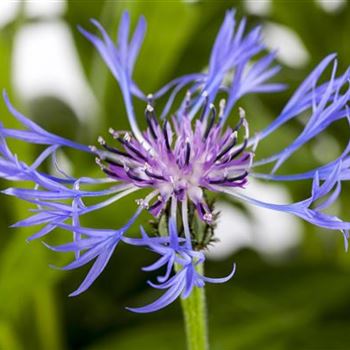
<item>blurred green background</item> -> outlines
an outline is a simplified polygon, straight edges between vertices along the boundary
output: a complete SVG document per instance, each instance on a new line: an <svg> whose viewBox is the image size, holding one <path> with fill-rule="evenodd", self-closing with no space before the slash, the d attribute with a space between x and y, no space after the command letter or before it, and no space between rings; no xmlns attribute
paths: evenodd
<svg viewBox="0 0 350 350"><path fill-rule="evenodd" d="M109 125L118 130L127 128L125 113L117 84L92 46L76 30L77 23L92 31L88 20L92 17L98 18L110 34L114 35L122 10L129 9L133 23L144 13L148 23L148 30L134 76L143 91L152 92L177 75L205 69L213 40L228 8L237 8L238 18L247 15L249 28L262 23L267 43L280 47L280 60L285 66L275 81L286 82L291 87L285 92L274 95L247 96L240 103L246 110L253 132L266 125L278 114L291 92L316 63L330 52L338 52L340 71L349 64L350 8L346 1L328 1L325 5L315 1L88 1L46 2L45 12L35 12L29 3L4 0L0 9L0 20L13 6L16 10L0 22L0 86L6 88L18 108L51 131L91 145L98 135L106 135ZM123 350L144 349L185 349L185 343L180 306L176 302L165 310L149 315L137 315L124 310L125 306L141 305L154 299L158 294L145 285L149 275L139 270L153 260L154 256L142 250L119 247L102 275L87 292L76 298L66 297L84 278L87 268L71 272L62 272L49 268L49 264L62 265L70 259L50 252L39 242L26 243L24 239L32 233L32 229L8 229L9 225L28 215L28 206L14 199L3 196L1 200L0 231L0 350L114 349ZM322 231L300 222L301 239L287 249L262 252L253 245L234 250L223 259L207 262L206 273L210 276L221 276L229 272L233 259L238 265L236 276L225 285L208 285L207 292L211 344L213 350L250 349L350 349L350 258L344 251L341 233ZM58 24L63 27L67 38L74 40L74 68L80 72L87 92L80 96L73 90L55 90L55 81L36 90L32 87L40 84L39 77L31 75L31 85L24 86L21 63L46 54L50 47L33 45L46 33L32 30ZM288 162L282 171L293 172L313 167L331 159L341 151L349 138L349 130L340 123L333 126L318 141L312 142ZM93 226L97 221L104 227L119 227L134 210L133 198L92 216L85 223ZM302 122L294 121L261 144L257 156L261 157L279 149L301 131ZM75 174L96 175L98 171L92 158L69 154ZM285 187L294 201L309 196L310 183L296 183ZM340 205L332 209L349 220L349 186L345 184ZM32 159L41 149L20 144L13 144L21 159ZM56 61L46 62L49 70L54 71L59 67L55 65L67 58L68 52L57 48ZM1 120L8 126L18 126L6 110L4 104L0 103ZM231 202L227 205L248 217L248 212ZM20 55L25 35L28 55ZM2 189L10 185L1 179ZM137 112L142 115L142 104ZM285 234L281 229L278 239Z"/></svg>

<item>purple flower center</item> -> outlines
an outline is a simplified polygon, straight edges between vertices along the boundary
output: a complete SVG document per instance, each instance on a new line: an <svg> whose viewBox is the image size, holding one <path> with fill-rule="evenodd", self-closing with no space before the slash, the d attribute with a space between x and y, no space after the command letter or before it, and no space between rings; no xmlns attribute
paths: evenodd
<svg viewBox="0 0 350 350"><path fill-rule="evenodd" d="M192 122L185 111L173 118L171 123L166 120L162 125L157 120L154 109L149 103L145 111L148 127L143 134L144 140L140 141L127 132L119 132L109 129L110 133L122 148L110 147L101 136L98 141L104 150L93 149L98 157L97 162L105 173L112 178L125 183L130 183L138 187L155 189L159 195L152 205L141 200L137 203L147 208L154 216L158 216L162 211L171 197L175 196L178 201L182 201L188 198L196 207L198 213L202 220L211 223L213 216L203 196L203 189L216 192L219 187L244 187L252 160L252 153L246 151L248 135L248 127L243 110L240 110L240 120L234 128L223 129L220 118L216 118L216 110L213 104L203 109L202 117ZM246 130L243 141L239 142L239 132L242 127Z"/></svg>

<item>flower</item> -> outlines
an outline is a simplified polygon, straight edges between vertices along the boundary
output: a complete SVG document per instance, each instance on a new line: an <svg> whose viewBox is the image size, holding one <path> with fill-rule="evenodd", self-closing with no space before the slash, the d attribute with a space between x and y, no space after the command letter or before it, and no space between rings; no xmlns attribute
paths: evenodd
<svg viewBox="0 0 350 350"><path fill-rule="evenodd" d="M107 141L101 136L98 140L99 146L82 145L46 131L14 108L4 91L4 99L9 111L24 126L22 130L7 128L0 124L0 176L13 182L23 181L35 184L34 188L9 187L2 192L32 203L35 207L32 216L16 223L15 227L40 225L40 229L28 240L41 238L59 228L73 232L72 241L58 246L45 245L56 252L75 252L75 260L62 269L69 270L94 262L87 276L72 296L78 295L88 289L104 269L117 246L121 243L149 249L160 257L144 271L153 271L165 268L165 275L158 276L157 283L149 282L150 286L166 291L157 301L143 307L129 309L135 312L152 312L167 306L180 296L187 298L195 287L203 287L205 283L222 283L231 278L235 271L235 266L230 274L223 278L209 278L203 275L199 268L205 261L204 249L214 241L214 232L217 215L207 193L223 193L245 203L295 215L316 226L342 232L347 245L350 223L324 212L340 195L342 182L350 179L350 143L338 158L317 168L298 174L277 174L279 167L300 148L316 137L335 121L342 119L350 120L347 104L350 98L348 83L350 70L337 77L337 57L332 54L323 59L292 95L279 115L266 128L250 137L246 112L240 107L236 125L232 128L225 124L228 117L237 117L233 109L240 97L253 93L275 93L285 88L284 84L268 82L281 68L274 64L275 53L268 53L261 40L260 27L247 32L245 19L236 23L233 10L227 12L214 44L206 72L189 74L175 79L152 94L145 94L133 79L133 70L146 30L146 21L141 17L130 40L129 35L130 20L127 11L122 15L116 45L96 20L91 20L101 37L79 28L82 34L95 46L120 86L131 128L130 132L110 130L111 140ZM246 190L252 177L275 181L312 181L311 196L301 201L283 204L269 203L247 195ZM91 228L80 225L80 217L113 204L123 197L145 188L150 192L143 198L138 200L135 214L119 229ZM57 150L66 147L89 153L105 174L99 178L82 177L76 178L63 173L56 158ZM288 122L302 115L307 117L305 125L299 136L287 147L265 159L257 159L259 142ZM19 160L6 143L10 137L24 142L45 145L45 149L31 165ZM157 233L148 234L141 225L141 238L129 237L127 232L144 210L156 219ZM132 102L136 98L145 103L146 130L140 131ZM40 166L51 158L59 175L44 173ZM167 95L168 99L162 111L158 111L155 102ZM320 82L327 68L333 65L330 81ZM271 172L263 173L256 170L259 166L271 164ZM95 198L95 204L87 204L89 198ZM176 102L185 91L185 96L180 103ZM227 97L218 101L219 94Z"/></svg>

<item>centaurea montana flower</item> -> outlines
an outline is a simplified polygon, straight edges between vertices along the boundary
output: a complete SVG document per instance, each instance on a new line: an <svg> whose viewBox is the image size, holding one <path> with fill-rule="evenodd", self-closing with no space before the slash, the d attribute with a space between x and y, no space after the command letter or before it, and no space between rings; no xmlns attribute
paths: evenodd
<svg viewBox="0 0 350 350"><path fill-rule="evenodd" d="M73 241L62 245L46 247L59 252L75 252L75 259L64 270L74 269L94 261L88 275L73 295L77 295L88 289L104 269L119 243L148 248L160 257L157 261L143 270L150 271L165 269L165 275L158 276L157 283L148 282L152 287L166 291L158 300L144 307L130 309L135 312L152 312L167 306L180 296L187 298L195 287L203 287L205 283L223 283L234 274L235 266L229 276L222 278L208 278L199 273L197 267L205 261L204 249L214 240L213 233L217 213L213 212L213 205L208 199L207 193L224 193L246 203L295 215L319 227L342 231L347 242L350 223L322 212L340 196L342 182L350 179L350 143L337 159L318 168L300 174L276 175L278 168L296 151L323 131L335 121L349 117L347 106L350 96L350 90L347 86L350 75L349 70L337 77L337 63L334 53L324 58L296 90L275 120L262 131L251 138L245 111L241 108L234 128L225 125L227 118L233 114L233 108L241 97L251 93L273 93L283 89L285 85L267 82L280 70L274 63L275 53L268 53L261 40L260 27L247 32L245 19L236 23L234 11L228 11L214 44L206 72L189 74L175 79L153 94L145 94L133 79L133 69L143 40L146 27L145 19L141 17L130 41L129 36L130 21L128 13L123 13L116 45L96 20L91 20L101 37L79 28L82 34L96 47L120 86L131 128L130 132L109 130L113 140L109 142L99 136L99 147L82 145L48 132L13 108L5 92L4 98L9 111L24 126L23 130L9 129L0 124L0 176L8 180L35 183L34 189L11 187L2 192L35 204L34 214L28 218L16 223L16 227L42 225L28 240L41 238L58 228L73 232ZM245 192L251 177L277 181L313 180L310 198L294 203L276 204L249 197ZM134 215L119 229L90 228L81 226L79 217L113 204L121 198L142 189L149 189L149 194L137 201L138 206ZM255 160L258 143L280 127L301 114L308 117L303 131L289 146L265 159ZM105 174L102 178L71 177L61 170L56 157L57 150L66 147L91 154ZM31 165L19 160L6 144L9 137L29 143L45 145L45 149ZM146 233L142 226L140 238L127 236L128 229L134 224L142 211L147 211L155 218L163 222L163 229L152 235ZM147 128L144 132L139 129L133 105L134 98L144 101ZM59 175L47 174L39 170L41 164L51 158ZM163 110L157 114L155 102L168 93L168 99ZM319 83L321 76L332 63L334 68L328 82ZM265 164L273 165L271 173L259 173L252 169ZM183 91L187 91L180 104L175 103ZM88 205L87 198L95 198L96 203ZM227 96L218 102L219 93Z"/></svg>

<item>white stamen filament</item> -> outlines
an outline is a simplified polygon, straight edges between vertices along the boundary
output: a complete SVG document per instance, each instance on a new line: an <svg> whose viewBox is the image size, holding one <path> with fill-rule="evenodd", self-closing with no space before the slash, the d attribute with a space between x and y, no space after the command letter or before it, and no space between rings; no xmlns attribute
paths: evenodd
<svg viewBox="0 0 350 350"><path fill-rule="evenodd" d="M186 240L190 246L190 247L192 246L191 241L191 237L188 220L188 209L187 196L182 203L182 219L184 230L184 232Z"/></svg>

